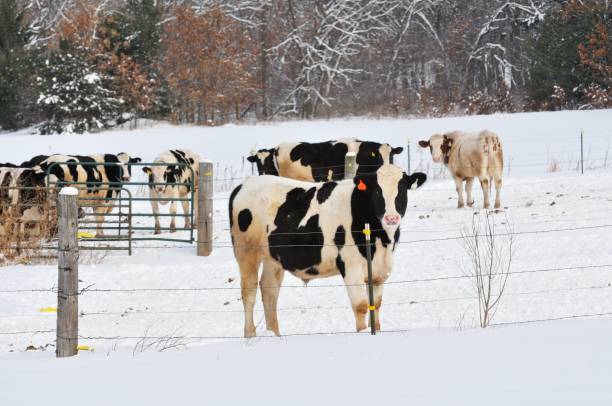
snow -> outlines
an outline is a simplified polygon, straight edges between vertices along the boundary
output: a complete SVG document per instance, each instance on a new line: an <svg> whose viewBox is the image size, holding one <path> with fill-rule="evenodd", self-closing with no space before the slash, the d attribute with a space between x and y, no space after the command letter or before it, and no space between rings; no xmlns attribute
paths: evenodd
<svg viewBox="0 0 612 406"><path fill-rule="evenodd" d="M166 148L186 147L215 162L214 249L211 257L197 257L195 245L156 241L139 242L131 258L122 251L104 254L81 251L79 311L80 344L93 348L72 359L53 360L54 333L2 334L9 332L54 330L57 315L39 310L56 305L56 293L47 290L57 285L57 265L17 265L0 268L0 379L9 390L0 391L0 404L66 404L66 396L56 393L60 383L70 382L73 399L90 404L146 404L191 403L198 398L213 404L347 404L434 404L609 405L612 400L609 378L612 301L612 174L608 161L611 110L571 112L507 114L425 120L360 119L212 127L174 126L162 123L132 132L124 129L89 135L32 136L24 132L0 135L0 161L19 162L41 153L128 152L149 161ZM307 287L287 274L279 298L280 340L266 334L260 297L255 312L259 338L243 341L239 273L232 253L226 212L229 190L252 171L242 160L254 148L270 147L282 141L333 139L355 137L411 146L411 167L429 170L429 180L421 189L409 192L408 210L402 225L402 239L395 256L396 265L385 291L381 316L383 332L376 337L351 333L355 321L340 277L311 282ZM505 295L490 329L478 329L476 293L461 269L466 260L459 234L475 215L471 209L457 210L454 184L415 142L432 134L458 128L468 132L488 128L503 136L506 164L501 201L506 210L494 215L498 225L510 220L517 234L518 247ZM577 173L581 129L585 135L585 175ZM515 324L527 321L570 318L599 314L608 317ZM157 352L170 335L181 348ZM479 187L474 185L476 202L483 201ZM397 164L406 165L405 153L396 158ZM145 175L135 171L133 180L142 181ZM152 347L140 353L138 342ZM144 201L135 210L150 210ZM31 345L38 351L23 351Z"/></svg>
<svg viewBox="0 0 612 406"><path fill-rule="evenodd" d="M61 195L67 195L74 196L78 195L78 189L73 187L63 187L59 193Z"/></svg>

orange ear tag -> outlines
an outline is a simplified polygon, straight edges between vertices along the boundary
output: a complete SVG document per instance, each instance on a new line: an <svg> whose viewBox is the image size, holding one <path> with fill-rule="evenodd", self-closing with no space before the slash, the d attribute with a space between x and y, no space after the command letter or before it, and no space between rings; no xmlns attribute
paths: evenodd
<svg viewBox="0 0 612 406"><path fill-rule="evenodd" d="M366 184L360 179L359 182L358 187L357 185L358 190L363 191L365 191L367 188Z"/></svg>

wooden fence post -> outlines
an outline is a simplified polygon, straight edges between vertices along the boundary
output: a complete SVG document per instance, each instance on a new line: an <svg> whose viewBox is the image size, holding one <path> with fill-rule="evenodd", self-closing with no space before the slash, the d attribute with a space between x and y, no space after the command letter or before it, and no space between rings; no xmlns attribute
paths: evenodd
<svg viewBox="0 0 612 406"><path fill-rule="evenodd" d="M357 166L356 165L356 154L353 152L348 152L345 156L344 179L353 179L356 175Z"/></svg>
<svg viewBox="0 0 612 406"><path fill-rule="evenodd" d="M198 205L197 228L198 232L197 243L197 256L208 256L212 253L213 227L213 163L210 161L201 161L199 165L198 192Z"/></svg>
<svg viewBox="0 0 612 406"><path fill-rule="evenodd" d="M77 200L78 190L72 187L64 187L60 192L58 198L58 228L59 232L58 253L58 293L56 343L56 357L63 357L73 356L77 354L78 338L78 266L79 252L77 234L78 210Z"/></svg>

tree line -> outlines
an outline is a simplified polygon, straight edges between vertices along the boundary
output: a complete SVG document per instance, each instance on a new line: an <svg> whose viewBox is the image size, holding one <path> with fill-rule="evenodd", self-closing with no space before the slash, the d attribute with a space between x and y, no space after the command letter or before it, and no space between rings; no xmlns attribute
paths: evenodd
<svg viewBox="0 0 612 406"><path fill-rule="evenodd" d="M96 131L137 118L165 119L182 124L216 125L232 121L333 117L356 115L385 116L435 116L575 108L603 108L612 106L612 8L607 0L275 0L0 0L0 126L7 130L36 125L40 133Z"/></svg>

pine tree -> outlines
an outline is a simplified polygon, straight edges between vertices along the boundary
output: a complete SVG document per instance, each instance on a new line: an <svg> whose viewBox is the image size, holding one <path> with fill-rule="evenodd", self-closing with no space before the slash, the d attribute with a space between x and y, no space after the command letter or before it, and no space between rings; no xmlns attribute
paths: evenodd
<svg viewBox="0 0 612 406"><path fill-rule="evenodd" d="M23 11L18 8L16 0L1 0L0 5L0 107L0 127L7 129L15 129L19 126L21 105L23 105L22 97L23 83L22 78L26 76L28 72L26 56L24 50L28 35L27 31L23 25Z"/></svg>
<svg viewBox="0 0 612 406"><path fill-rule="evenodd" d="M108 78L96 71L95 66L88 61L81 50L68 50L64 48L46 60L37 79L37 83L40 93L37 103L46 121L40 126L39 131L43 134L68 132L81 133L106 128L113 124L119 113L122 102L110 88Z"/></svg>

